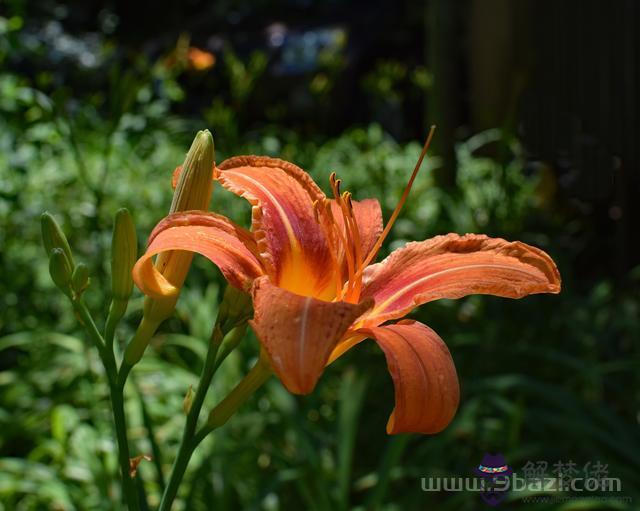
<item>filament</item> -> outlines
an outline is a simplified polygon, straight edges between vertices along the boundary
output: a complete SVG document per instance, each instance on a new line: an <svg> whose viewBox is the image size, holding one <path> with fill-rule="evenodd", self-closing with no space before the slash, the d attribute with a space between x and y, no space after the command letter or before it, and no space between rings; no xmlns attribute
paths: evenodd
<svg viewBox="0 0 640 511"><path fill-rule="evenodd" d="M399 201L384 229L367 255L363 258L360 233L354 210L351 192L340 193L340 188L342 181L338 179L335 172L331 173L329 179L331 190L335 201L343 217L344 231L336 221L331 206L331 202L327 199L321 202L315 201L313 205L314 216L318 223L326 221L325 226L328 232L332 262L338 276L336 283L336 299L357 302L359 299L362 287L362 278L364 270L371 262L377 254L399 215L405 203L428 150L435 131L435 126L431 126L417 162ZM348 279L342 287L342 266L337 256L338 250L330 233L334 234L342 246L347 265Z"/></svg>

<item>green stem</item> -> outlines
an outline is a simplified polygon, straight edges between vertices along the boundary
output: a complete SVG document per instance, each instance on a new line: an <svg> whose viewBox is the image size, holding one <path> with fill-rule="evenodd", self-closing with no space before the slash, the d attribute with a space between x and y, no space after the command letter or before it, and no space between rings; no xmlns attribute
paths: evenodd
<svg viewBox="0 0 640 511"><path fill-rule="evenodd" d="M95 323L84 302L81 298L76 299L71 299L77 319L87 332L90 338L94 343L98 349L101 355L104 353L104 341Z"/></svg>
<svg viewBox="0 0 640 511"><path fill-rule="evenodd" d="M160 323L159 321L150 320L145 314L138 328L132 339L125 349L123 364L127 364L133 366L140 360L150 340L155 333Z"/></svg>
<svg viewBox="0 0 640 511"><path fill-rule="evenodd" d="M165 485L165 481L162 469L163 457L161 449L156 439L155 429L141 390L137 384L136 379L132 377L133 378L132 383L136 390L139 400L144 428L145 427L147 430L148 438L151 445L152 455L152 460L155 466L157 479L157 483L161 491L164 491Z"/></svg>
<svg viewBox="0 0 640 511"><path fill-rule="evenodd" d="M118 446L118 456L120 468L122 475L124 497L130 511L139 511L138 492L134 481L130 474L130 455L126 431L126 423L124 407L124 402L122 390L115 382L109 382L110 394L113 408L113 412Z"/></svg>
<svg viewBox="0 0 640 511"><path fill-rule="evenodd" d="M195 441L194 437L200 412L208 389L217 367L216 363L217 353L223 337L222 331L216 326L213 331L208 351L196 392L187 415L182 437L177 456L172 467L170 479L164 491L159 511L170 509L193 451L202 439Z"/></svg>
<svg viewBox="0 0 640 511"><path fill-rule="evenodd" d="M128 376L133 366L127 363L126 360L123 360L119 369L117 377L117 385L119 389L123 390Z"/></svg>
<svg viewBox="0 0 640 511"><path fill-rule="evenodd" d="M112 350L114 341L116 328L119 322L125 314L127 308L128 300L114 300L111 303L105 326L105 343L108 348Z"/></svg>
<svg viewBox="0 0 640 511"><path fill-rule="evenodd" d="M110 314L109 315L106 322L105 329L105 342L108 347L112 349L115 335L115 330L119 320Z"/></svg>
<svg viewBox="0 0 640 511"><path fill-rule="evenodd" d="M172 468L172 472L158 511L169 511L174 500L191 456L196 447L201 443L208 434L225 423L237 410L268 378L272 373L266 357L262 356L251 370L225 398L211 411L206 425L196 432L197 421L202 403L211 379L206 371L210 370L212 375L218 364L215 364L217 350L212 342L203 371L203 377L200 382L190 411L188 415L177 457ZM203 385L205 381L207 385Z"/></svg>
<svg viewBox="0 0 640 511"><path fill-rule="evenodd" d="M183 436L177 456L172 467L171 476L163 494L160 506L157 511L169 511L177 494L178 489L192 454L198 444L194 438L187 439Z"/></svg>
<svg viewBox="0 0 640 511"><path fill-rule="evenodd" d="M104 340L100 334L91 315L82 299L73 299L72 303L78 319L97 348L107 376L113 412L118 448L118 456L123 484L123 495L130 511L139 511L138 493L133 480L130 476L129 458L130 459L128 442L126 434L127 430L124 406L123 388L118 383L118 372L114 354L112 350L107 348Z"/></svg>
<svg viewBox="0 0 640 511"><path fill-rule="evenodd" d="M263 352L254 366L250 371L237 385L210 413L206 424L201 432L205 435L217 428L225 424L229 419L248 398L261 386L268 380L272 373L269 361Z"/></svg>
<svg viewBox="0 0 640 511"><path fill-rule="evenodd" d="M149 506L143 481L140 477L136 477L134 481L136 485L138 492L138 499L140 511L151 511Z"/></svg>

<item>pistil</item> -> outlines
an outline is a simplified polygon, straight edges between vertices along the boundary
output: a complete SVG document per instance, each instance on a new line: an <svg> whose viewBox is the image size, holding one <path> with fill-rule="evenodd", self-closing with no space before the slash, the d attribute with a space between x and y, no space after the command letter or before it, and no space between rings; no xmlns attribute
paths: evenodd
<svg viewBox="0 0 640 511"><path fill-rule="evenodd" d="M414 181L421 167L423 161L431 142L436 126L432 125L422 149L421 153L415 167L399 201L390 218L385 228L369 253L360 269L357 271L362 272L371 262L374 259L396 220L405 202L412 187Z"/></svg>

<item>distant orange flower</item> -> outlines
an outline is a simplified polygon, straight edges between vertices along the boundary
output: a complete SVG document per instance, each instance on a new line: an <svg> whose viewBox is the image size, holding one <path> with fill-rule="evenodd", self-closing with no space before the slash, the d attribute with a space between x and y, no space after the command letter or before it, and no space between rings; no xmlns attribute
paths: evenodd
<svg viewBox="0 0 640 511"><path fill-rule="evenodd" d="M175 69L182 70L186 69L198 71L205 71L212 68L216 62L216 58L215 54L206 51L192 46L188 46L188 40L181 40L173 51L162 61L164 66L168 69Z"/></svg>
<svg viewBox="0 0 640 511"><path fill-rule="evenodd" d="M189 47L187 54L187 58L188 66L189 67L198 71L202 71L207 70L211 68L215 65L216 59L214 54L200 49L196 47Z"/></svg>
<svg viewBox="0 0 640 511"><path fill-rule="evenodd" d="M290 162L267 157L241 156L228 159L214 169L214 177L223 187L248 200L252 206L252 231L241 228L222 215L199 211L177 213L164 218L152 232L145 255L137 262L133 272L135 282L145 294L158 298L179 292L152 266L153 255L177 249L199 253L217 265L230 284L253 294L254 318L251 324L269 356L274 371L288 390L301 394L311 393L326 365L366 338L373 338L383 350L395 387L395 407L387 425L388 433L414 432L436 433L448 426L459 404L459 385L454 365L446 345L434 331L417 321L407 320L385 325L387 321L401 319L418 305L441 298L459 298L473 293L515 298L537 293L559 293L561 279L553 260L541 250L525 244L475 234L438 236L427 241L407 243L378 264L371 264L405 200L426 151L427 143L401 200L383 232L381 207L376 199L353 201L349 192L340 193L340 182L333 173L330 179L333 197L328 199L307 173Z"/></svg>

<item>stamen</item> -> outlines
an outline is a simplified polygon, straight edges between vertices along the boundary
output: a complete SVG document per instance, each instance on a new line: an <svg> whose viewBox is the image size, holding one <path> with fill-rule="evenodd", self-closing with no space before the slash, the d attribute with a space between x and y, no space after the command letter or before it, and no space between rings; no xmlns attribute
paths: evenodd
<svg viewBox="0 0 640 511"><path fill-rule="evenodd" d="M343 244L345 257L347 261L348 275L346 295L350 293L351 285L357 270L358 269L355 262L353 252L351 248L353 244L352 234L348 220L344 215L344 210L343 212L344 234L340 228L336 223L336 230L340 235L341 240ZM340 203L341 210L344 204Z"/></svg>
<svg viewBox="0 0 640 511"><path fill-rule="evenodd" d="M342 195L347 213L345 216L345 223L349 225L353 240L354 261L356 270L353 281L350 282L347 293L347 301L358 301L361 289L361 278L358 277L358 273L361 267L363 262L362 258L361 239L358 226L355 217L351 198L352 196L350 192L346 192Z"/></svg>
<svg viewBox="0 0 640 511"><path fill-rule="evenodd" d="M336 172L331 172L329 179L331 188L336 202L343 216L344 230L344 234L333 216L330 203L327 200L327 211L331 221L334 226L334 231L337 232L343 247L344 254L347 262L348 276L346 293L349 294L351 289L351 284L357 268L352 251L353 242L352 238L353 236L348 219L348 214L345 203L344 196L340 194L340 186L342 181L336 177ZM341 290L340 298L345 295Z"/></svg>
<svg viewBox="0 0 640 511"><path fill-rule="evenodd" d="M332 172L329 179L330 180L330 184L335 200L336 198L337 202L340 196L340 190L341 180L336 178L336 173Z"/></svg>
<svg viewBox="0 0 640 511"><path fill-rule="evenodd" d="M326 221L325 225L328 234L327 238L329 245L329 251L334 272L338 277L336 281L336 297L340 297L342 290L342 267L340 262L337 258L338 251L334 241L336 241L329 233L336 228L335 227L331 213L326 211L331 208L328 199L324 199L321 203L318 204L318 211L321 207L324 215L320 215L320 219Z"/></svg>
<svg viewBox="0 0 640 511"><path fill-rule="evenodd" d="M347 192L343 192L337 200L342 214L345 236L346 239L344 247L345 254L354 262L354 272L350 272L347 284L346 296L350 295L352 284L352 280L354 273L358 269L357 264L354 258L354 254L352 249L353 245L353 234L349 220L349 215L346 204L345 199Z"/></svg>
<svg viewBox="0 0 640 511"><path fill-rule="evenodd" d="M361 240L359 230L355 216L354 211L352 200L352 194L349 192L345 192L345 199L350 220L351 220L352 227L355 243L355 255L359 265L362 263L361 244Z"/></svg>
<svg viewBox="0 0 640 511"><path fill-rule="evenodd" d="M337 224L334 217L329 199L325 199L324 204L326 213L334 232L338 234L339 240L344 248L344 252L347 260L348 278L347 282L350 282L352 277L355 273L354 262L350 253L347 249L348 243L344 233L342 231ZM341 299L343 295L342 290L342 286L340 286L337 295L338 299ZM341 264L336 260L336 262L339 268ZM342 279L342 270L340 270L340 275ZM337 255L337 250L335 252Z"/></svg>
<svg viewBox="0 0 640 511"><path fill-rule="evenodd" d="M419 158L402 195L385 228L366 258L355 276L359 278L364 270L375 257L385 239L389 233L401 210L406 200L426 154L436 128L433 124L429 131L427 138L423 147Z"/></svg>

